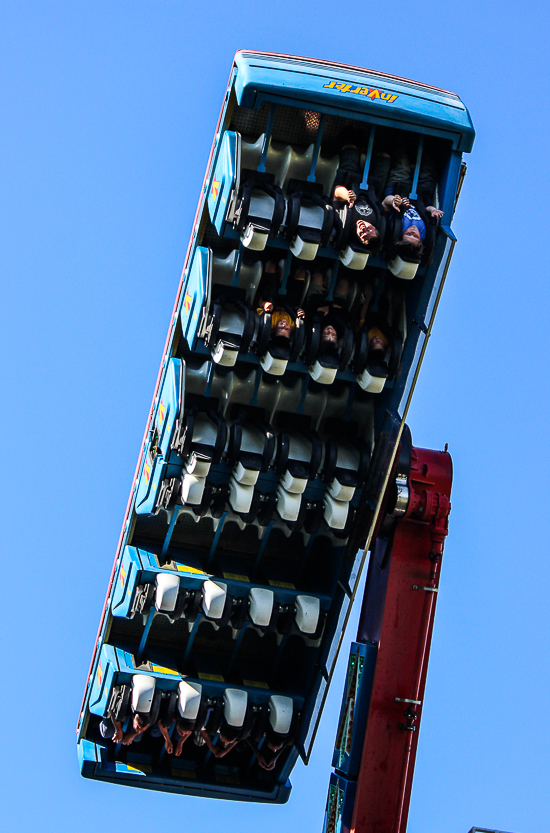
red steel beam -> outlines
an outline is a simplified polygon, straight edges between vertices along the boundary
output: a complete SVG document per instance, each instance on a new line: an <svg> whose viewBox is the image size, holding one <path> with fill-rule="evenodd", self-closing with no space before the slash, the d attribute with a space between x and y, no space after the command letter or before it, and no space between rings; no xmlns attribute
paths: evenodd
<svg viewBox="0 0 550 833"><path fill-rule="evenodd" d="M350 833L405 833L430 649L444 539L447 534L453 464L448 453L413 448L409 503L405 517L397 523L394 535L386 596L373 686Z"/></svg>

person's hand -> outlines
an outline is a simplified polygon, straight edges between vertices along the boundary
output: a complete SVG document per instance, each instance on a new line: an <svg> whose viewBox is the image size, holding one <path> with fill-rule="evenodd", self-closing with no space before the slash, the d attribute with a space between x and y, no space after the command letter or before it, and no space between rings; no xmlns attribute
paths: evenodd
<svg viewBox="0 0 550 833"><path fill-rule="evenodd" d="M171 741L167 739L165 742L165 746L167 754L171 755L173 752L173 745Z"/></svg>
<svg viewBox="0 0 550 833"><path fill-rule="evenodd" d="M299 308L296 313L298 318L303 319L305 318L305 313L303 309Z"/></svg>
<svg viewBox="0 0 550 833"><path fill-rule="evenodd" d="M122 729L116 729L112 739L114 743L119 743L122 741L123 735Z"/></svg>
<svg viewBox="0 0 550 833"><path fill-rule="evenodd" d="M440 219L443 215L445 213L441 210L439 209L435 209L431 212L431 216L436 219Z"/></svg>
<svg viewBox="0 0 550 833"><path fill-rule="evenodd" d="M133 740L134 736L133 734L128 734L127 732L122 739L122 744L126 746L131 744Z"/></svg>
<svg viewBox="0 0 550 833"><path fill-rule="evenodd" d="M351 208L357 199L357 197L354 191L352 190L348 190L348 199L349 207Z"/></svg>
<svg viewBox="0 0 550 833"><path fill-rule="evenodd" d="M399 211L403 200L402 199L399 195L397 195L393 197L392 204L394 210Z"/></svg>
<svg viewBox="0 0 550 833"><path fill-rule="evenodd" d="M268 301L265 301L263 305L264 312L269 313L273 311L274 307L272 302Z"/></svg>

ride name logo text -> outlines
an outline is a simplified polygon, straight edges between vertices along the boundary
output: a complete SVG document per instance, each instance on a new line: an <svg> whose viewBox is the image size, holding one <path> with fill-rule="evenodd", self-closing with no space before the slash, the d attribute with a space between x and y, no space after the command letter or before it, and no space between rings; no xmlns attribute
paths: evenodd
<svg viewBox="0 0 550 833"><path fill-rule="evenodd" d="M361 85L357 85L353 83L331 81L331 82L324 84L324 88L337 89L344 93L349 93L366 96L372 99L377 99L382 100L388 103L393 103L399 96L396 94L389 93L379 89L366 87Z"/></svg>

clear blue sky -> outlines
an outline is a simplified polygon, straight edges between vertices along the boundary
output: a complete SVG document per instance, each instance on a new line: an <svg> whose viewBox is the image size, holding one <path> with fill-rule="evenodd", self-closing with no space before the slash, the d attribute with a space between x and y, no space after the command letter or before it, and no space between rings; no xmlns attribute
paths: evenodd
<svg viewBox="0 0 550 833"><path fill-rule="evenodd" d="M466 833L473 824L520 833L542 833L550 817L549 557L547 540L549 254L544 235L550 189L548 79L549 16L546 3L472 2L406 4L302 2L185 2L6 0L0 6L0 142L3 383L1 387L4 447L2 555L2 743L0 788L4 829L25 832L167 829L320 833L343 676L336 680L310 767L296 766L292 799L286 807L232 804L133 790L82 780L77 765L74 729L105 592L212 137L233 54L239 48L287 52L340 61L402 75L458 92L470 109L478 134L454 225L459 241L409 420L416 445L440 448L448 441L455 465L450 537L446 546L408 833Z"/></svg>

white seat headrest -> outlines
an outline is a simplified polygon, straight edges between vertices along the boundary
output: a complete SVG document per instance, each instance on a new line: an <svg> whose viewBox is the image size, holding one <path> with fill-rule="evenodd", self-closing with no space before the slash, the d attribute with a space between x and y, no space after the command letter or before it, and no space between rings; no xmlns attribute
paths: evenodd
<svg viewBox="0 0 550 833"><path fill-rule="evenodd" d="M177 574L161 573L156 575L156 583L155 606L158 611L167 612L173 612L175 608L180 585L180 579Z"/></svg>
<svg viewBox="0 0 550 833"><path fill-rule="evenodd" d="M363 270L365 267L369 257L369 252L354 251L351 246L348 246L340 252L339 257L345 267L355 270Z"/></svg>
<svg viewBox="0 0 550 833"><path fill-rule="evenodd" d="M207 457L204 455L193 451L190 456L186 466L186 472L200 478L206 478L210 470L211 464L211 458Z"/></svg>
<svg viewBox="0 0 550 833"><path fill-rule="evenodd" d="M274 591L267 589L255 587L250 590L249 596L250 600L249 615L252 622L256 625L265 627L269 624L272 615L274 602Z"/></svg>
<svg viewBox="0 0 550 833"><path fill-rule="evenodd" d="M178 690L178 709L181 716L186 719L193 720L197 717L201 701L202 693L202 686L197 683L191 684L184 680L179 683Z"/></svg>
<svg viewBox="0 0 550 833"><path fill-rule="evenodd" d="M241 240L244 246L249 249L255 251L263 251L266 246L268 238L268 232L263 230L259 230L250 222L241 237Z"/></svg>
<svg viewBox="0 0 550 833"><path fill-rule="evenodd" d="M237 360L238 350L233 346L226 345L222 340L219 340L216 345L215 349L212 356L214 362L223 366L234 366Z"/></svg>
<svg viewBox="0 0 550 833"><path fill-rule="evenodd" d="M357 378L357 382L362 389L373 394L378 394L383 390L387 377L385 376L380 377L371 375L366 368Z"/></svg>
<svg viewBox="0 0 550 833"><path fill-rule="evenodd" d="M290 245L290 250L294 256L301 260L310 261L314 260L317 255L319 244L305 241L298 235Z"/></svg>
<svg viewBox="0 0 550 833"><path fill-rule="evenodd" d="M256 484L260 471L247 469L246 469L239 460L233 470L233 475L234 479L243 485L248 485L252 486Z"/></svg>
<svg viewBox="0 0 550 833"><path fill-rule="evenodd" d="M400 257L396 255L388 264L388 268L391 273L397 277L406 280L412 280L415 276L418 269L419 263L412 263L404 260Z"/></svg>
<svg viewBox="0 0 550 833"><path fill-rule="evenodd" d="M337 478L334 478L330 484L329 489L330 495L340 501L348 503L352 499L355 492L355 486L342 485Z"/></svg>
<svg viewBox="0 0 550 833"><path fill-rule="evenodd" d="M227 593L227 585L221 582L217 583L208 579L203 582L202 589L203 598L202 605L204 612L209 618L218 619L222 617L226 601Z"/></svg>
<svg viewBox="0 0 550 833"><path fill-rule="evenodd" d="M309 368L309 372L314 381L319 383L328 385L333 383L337 373L338 368L331 368L323 366L317 359L314 364Z"/></svg>
<svg viewBox="0 0 550 833"><path fill-rule="evenodd" d="M324 497L324 517L327 523L331 528L338 529L344 529L348 515L349 503L338 500L334 498L327 492Z"/></svg>
<svg viewBox="0 0 550 833"><path fill-rule="evenodd" d="M238 513L248 513L250 510L254 493L254 487L251 485L245 485L240 483L232 476L229 483L230 490L229 497L229 503L232 509Z"/></svg>
<svg viewBox="0 0 550 833"><path fill-rule="evenodd" d="M246 691L238 689L228 688L225 689L223 698L224 702L224 716L226 721L230 726L239 727L243 725L245 719L248 702L248 696Z"/></svg>
<svg viewBox="0 0 550 833"><path fill-rule="evenodd" d="M298 595L296 598L296 623L300 631L307 634L314 634L318 626L320 613L320 600L316 597L305 595Z"/></svg>
<svg viewBox="0 0 550 833"><path fill-rule="evenodd" d="M285 735L290 731L292 720L294 703L291 698L280 695L271 695L269 702L269 707L270 711L269 718L273 730L279 734Z"/></svg>
<svg viewBox="0 0 550 833"><path fill-rule="evenodd" d="M142 674L132 676L132 691L131 706L133 711L145 714L148 714L150 711L155 691L156 681L154 677Z"/></svg>
<svg viewBox="0 0 550 833"><path fill-rule="evenodd" d="M302 497L300 494L293 494L287 491L279 484L277 491L277 512L283 520L293 522L297 520L300 509Z"/></svg>
<svg viewBox="0 0 550 833"><path fill-rule="evenodd" d="M261 359L260 363L264 371L271 375L280 376L284 374L288 363L288 359L274 358L268 351Z"/></svg>
<svg viewBox="0 0 550 833"><path fill-rule="evenodd" d="M187 504L196 505L200 504L203 496L206 481L205 478L194 476L196 475L186 473L182 479L181 495L183 504Z"/></svg>
<svg viewBox="0 0 550 833"><path fill-rule="evenodd" d="M293 476L287 468L280 481L281 486L287 491L293 494L301 494L305 491L308 481L307 479L299 478Z"/></svg>

